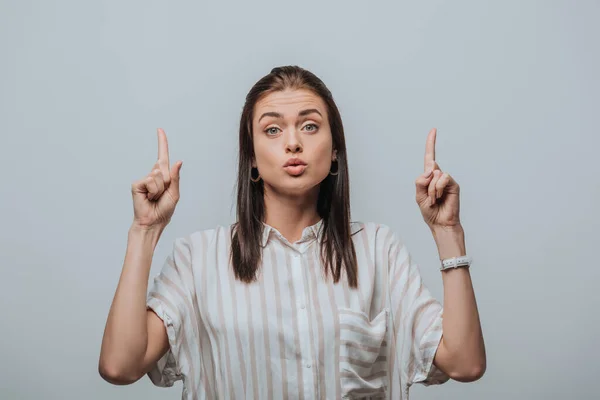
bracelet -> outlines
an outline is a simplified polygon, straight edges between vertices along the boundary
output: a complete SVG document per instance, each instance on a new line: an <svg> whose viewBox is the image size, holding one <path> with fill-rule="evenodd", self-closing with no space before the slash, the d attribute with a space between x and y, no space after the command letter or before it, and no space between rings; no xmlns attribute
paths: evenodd
<svg viewBox="0 0 600 400"><path fill-rule="evenodd" d="M448 269L460 267L465 267L469 268L471 263L472 263L472 257L465 255L466 256L454 257L442 260L441 261L442 264L440 270L442 271Z"/></svg>

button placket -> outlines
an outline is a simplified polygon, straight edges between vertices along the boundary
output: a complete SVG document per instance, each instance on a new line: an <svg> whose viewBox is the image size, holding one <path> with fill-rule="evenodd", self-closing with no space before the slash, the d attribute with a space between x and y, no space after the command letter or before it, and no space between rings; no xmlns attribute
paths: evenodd
<svg viewBox="0 0 600 400"><path fill-rule="evenodd" d="M293 255L294 263L293 261L294 269L294 280L298 283L298 287L303 289L297 291L298 297L296 303L298 308L303 311L306 311L306 302L304 293L306 289L304 286L303 273L303 269L301 255L295 252ZM304 319L304 325L308 327L308 322L306 313L300 317Z"/></svg>

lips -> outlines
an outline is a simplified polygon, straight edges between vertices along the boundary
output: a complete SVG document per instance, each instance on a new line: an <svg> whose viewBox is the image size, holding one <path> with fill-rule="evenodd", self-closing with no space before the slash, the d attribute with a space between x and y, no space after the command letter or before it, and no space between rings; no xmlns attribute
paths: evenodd
<svg viewBox="0 0 600 400"><path fill-rule="evenodd" d="M296 157L290 159L285 163L283 167L286 172L290 175L294 176L298 176L302 174L307 167L307 164L302 160Z"/></svg>
<svg viewBox="0 0 600 400"><path fill-rule="evenodd" d="M305 170L308 167L305 165L290 165L284 168L284 170L290 175L294 176L298 176L302 174Z"/></svg>
<svg viewBox="0 0 600 400"><path fill-rule="evenodd" d="M283 167L296 166L304 166L308 165L302 160L298 158L292 158L288 160L287 161L283 166Z"/></svg>

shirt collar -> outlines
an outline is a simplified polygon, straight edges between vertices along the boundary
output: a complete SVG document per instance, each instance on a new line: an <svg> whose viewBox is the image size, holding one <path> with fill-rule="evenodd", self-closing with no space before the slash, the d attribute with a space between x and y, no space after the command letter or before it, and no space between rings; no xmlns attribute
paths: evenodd
<svg viewBox="0 0 600 400"><path fill-rule="evenodd" d="M303 229L302 235L300 240L317 239L320 241L323 234L323 219L320 219L317 223L307 227ZM270 235L273 234L283 238L283 237L279 231L273 227L263 222L263 232L261 240L261 246L264 247L267 245Z"/></svg>

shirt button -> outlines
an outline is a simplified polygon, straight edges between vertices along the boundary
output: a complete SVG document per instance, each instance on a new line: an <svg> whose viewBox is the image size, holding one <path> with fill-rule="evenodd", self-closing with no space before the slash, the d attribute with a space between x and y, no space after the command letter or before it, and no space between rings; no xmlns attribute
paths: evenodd
<svg viewBox="0 0 600 400"><path fill-rule="evenodd" d="M301 309L305 309L306 308L304 304L301 304Z"/></svg>
<svg viewBox="0 0 600 400"><path fill-rule="evenodd" d="M310 368L309 369L312 367L311 364L306 364L306 368Z"/></svg>

